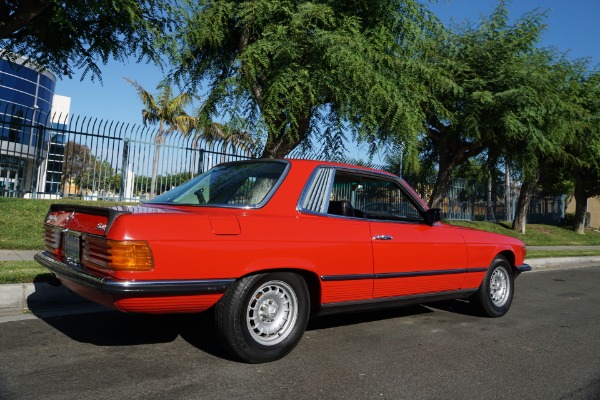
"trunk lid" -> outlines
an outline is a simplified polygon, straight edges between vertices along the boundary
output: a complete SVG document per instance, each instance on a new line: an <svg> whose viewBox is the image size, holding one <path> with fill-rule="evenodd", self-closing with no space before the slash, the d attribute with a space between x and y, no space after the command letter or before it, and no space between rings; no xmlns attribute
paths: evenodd
<svg viewBox="0 0 600 400"><path fill-rule="evenodd" d="M52 204L45 220L45 224L64 230L70 230L79 232L105 236L111 224L115 221L118 216L131 213L127 208L121 207L114 207L110 208L91 206L60 204Z"/></svg>

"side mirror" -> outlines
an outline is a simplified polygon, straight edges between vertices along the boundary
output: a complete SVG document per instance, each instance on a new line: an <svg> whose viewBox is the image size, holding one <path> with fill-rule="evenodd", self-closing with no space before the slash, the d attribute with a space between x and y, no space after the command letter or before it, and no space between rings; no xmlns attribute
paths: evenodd
<svg viewBox="0 0 600 400"><path fill-rule="evenodd" d="M441 221L441 209L437 208L431 208L433 209L428 209L425 214L425 221L428 225L433 226L434 223Z"/></svg>

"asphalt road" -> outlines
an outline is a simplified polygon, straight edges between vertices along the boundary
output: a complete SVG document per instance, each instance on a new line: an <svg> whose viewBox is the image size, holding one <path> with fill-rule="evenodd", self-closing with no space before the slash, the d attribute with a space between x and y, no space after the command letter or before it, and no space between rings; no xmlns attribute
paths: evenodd
<svg viewBox="0 0 600 400"><path fill-rule="evenodd" d="M457 301L381 312L347 315L313 320L299 346L285 359L268 364L250 365L231 361L216 343L210 318L203 316L159 316L125 315L112 312L0 323L0 399L295 399L600 399L600 267L530 272L519 277L512 309L501 319L487 319L471 315L465 304Z"/></svg>

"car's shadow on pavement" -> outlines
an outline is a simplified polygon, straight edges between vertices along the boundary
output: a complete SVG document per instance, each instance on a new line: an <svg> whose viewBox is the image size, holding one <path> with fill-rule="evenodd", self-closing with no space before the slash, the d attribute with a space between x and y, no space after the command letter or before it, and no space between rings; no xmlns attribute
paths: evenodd
<svg viewBox="0 0 600 400"><path fill-rule="evenodd" d="M101 346L130 346L173 342L179 337L198 349L210 355L227 360L234 360L221 344L215 328L212 310L198 314L183 314L155 315L118 312L103 308L82 300L75 295L74 304L68 303L65 307L75 307L75 311L72 315L48 316L48 303L40 302L33 293L28 299L28 305L32 313L52 327L75 341ZM310 319L306 331L325 330L338 327L406 317L435 312L433 308L468 315L474 315L468 303L455 301L444 301L423 306L419 305L360 312L318 316ZM76 307L89 307L91 311L82 312ZM47 285L47 281L36 285Z"/></svg>
<svg viewBox="0 0 600 400"><path fill-rule="evenodd" d="M229 360L234 360L221 344L216 333L212 310L198 314L182 314L156 315L129 313L123 313L106 309L106 311L98 311L90 313L49 317L39 315L43 321L61 333L78 342L111 347L153 344L174 342L179 336L193 346L206 353L217 357ZM307 327L307 331L318 330L324 330L337 327L405 317L433 312L422 306L412 306L403 308L316 317L310 320ZM32 309L34 316L37 310Z"/></svg>
<svg viewBox="0 0 600 400"><path fill-rule="evenodd" d="M318 316L310 320L306 330L324 329L347 325L377 321L389 319L406 317L435 312L435 310L446 311L467 316L480 317L478 313L467 300L446 300L424 304L367 311L362 311L354 313L348 313Z"/></svg>
<svg viewBox="0 0 600 400"><path fill-rule="evenodd" d="M126 313L108 310L99 312L51 317L42 317L43 321L61 333L78 342L91 344L104 347L133 346L174 342L179 336L193 346L206 353L224 359L233 359L221 345L215 332L212 316L208 313L195 315L189 314L153 315L146 314Z"/></svg>
<svg viewBox="0 0 600 400"><path fill-rule="evenodd" d="M97 305L69 292L64 286L54 287L45 280L34 280L35 291L27 297L28 309L36 316L57 330L73 340L98 346L130 346L173 342L179 337L202 351L220 358L232 359L221 345L215 332L212 312L197 314L180 314L158 315L131 313L123 313Z"/></svg>
<svg viewBox="0 0 600 400"><path fill-rule="evenodd" d="M418 305L411 306L365 311L328 315L320 315L313 318L308 322L307 331L333 328L343 326L365 323L411 316L433 312L425 307Z"/></svg>
<svg viewBox="0 0 600 400"><path fill-rule="evenodd" d="M429 308L446 311L458 314L469 316L479 317L481 316L477 309L472 306L467 300L446 300L448 301L443 301L428 303L427 306Z"/></svg>

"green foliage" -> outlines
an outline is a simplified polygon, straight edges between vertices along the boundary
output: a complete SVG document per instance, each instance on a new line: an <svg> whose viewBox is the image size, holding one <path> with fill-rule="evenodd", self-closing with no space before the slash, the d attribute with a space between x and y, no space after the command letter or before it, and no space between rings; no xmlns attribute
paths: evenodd
<svg viewBox="0 0 600 400"><path fill-rule="evenodd" d="M431 61L439 68L437 78L431 88L432 101L424 104L428 127L422 146L424 154L429 161L438 165L438 176L430 204L439 205L446 194L446 189L455 167L487 151L488 162L492 164L504 155L509 143L518 139L534 143L529 149L528 157L537 157L539 153L534 154L534 150L551 149L553 144L543 129L544 116L549 112L544 100L552 83L546 77L545 62L546 53L535 47L542 31L545 14L541 12L531 12L510 25L505 2L500 2L497 8L477 26L467 25L447 30L445 40L441 41Z"/></svg>
<svg viewBox="0 0 600 400"><path fill-rule="evenodd" d="M171 52L176 69L174 77L195 91L207 81L207 96L202 110L208 120L225 113L234 119L247 119L247 131L266 140L263 156L284 156L301 143L324 130L335 142L345 129L375 145L375 140L383 140L400 135L408 141L414 142L423 121L419 107L421 84L415 60L419 51L424 51L421 38L436 29L436 22L426 9L416 1L387 0L374 2L365 0L343 1L330 0L308 1L262 0L253 1L231 0L205 0L188 4L189 13L182 23L183 28L177 38L180 45Z"/></svg>
<svg viewBox="0 0 600 400"><path fill-rule="evenodd" d="M109 162L100 159L91 153L90 147L71 141L65 145L64 152L66 161L62 165L63 167L61 181L63 189L67 183L75 186L77 193L80 193L85 190L99 190L113 191L118 190L120 183L116 186L115 172Z"/></svg>
<svg viewBox="0 0 600 400"><path fill-rule="evenodd" d="M136 90L144 106L142 113L142 120L144 124L159 124L155 140L156 145L154 154L150 192L151 199L157 192L157 178L160 153L160 149L166 135L179 132L187 137L197 126L197 119L187 114L185 108L192 103L195 98L190 92L183 92L175 96L172 88L168 83L164 82L160 83L157 88L159 91L155 96L146 90L135 81L128 78L125 78Z"/></svg>
<svg viewBox="0 0 600 400"><path fill-rule="evenodd" d="M566 101L574 102L578 107L569 124L570 129L566 142L565 150L568 156L565 166L570 167L573 174L582 186L581 190L587 198L600 195L600 71L589 72L589 68L586 62L580 61L576 67L572 81L576 86L576 91L572 97L566 99Z"/></svg>
<svg viewBox="0 0 600 400"><path fill-rule="evenodd" d="M35 2L23 0L0 0L0 54L10 58L19 55L25 56L38 65L48 68L56 74L72 77L76 69L83 69L82 80L89 74L92 80L101 78L101 72L97 62L105 63L110 59L122 61L133 55L137 56L139 62L143 59L160 62L160 49L165 43L166 33L172 28L175 8L169 0L68 0L64 1L52 0L40 0Z"/></svg>
<svg viewBox="0 0 600 400"><path fill-rule="evenodd" d="M134 80L127 78L123 78L134 87L138 95L144 106L142 113L142 120L144 124L159 125L159 130L157 134L158 139L174 132L181 132L185 137L196 127L196 121L194 117L188 115L185 108L192 103L195 98L191 93L185 92L175 95L173 89L168 83L164 82L160 83L157 87L158 93L154 95L146 90Z"/></svg>

